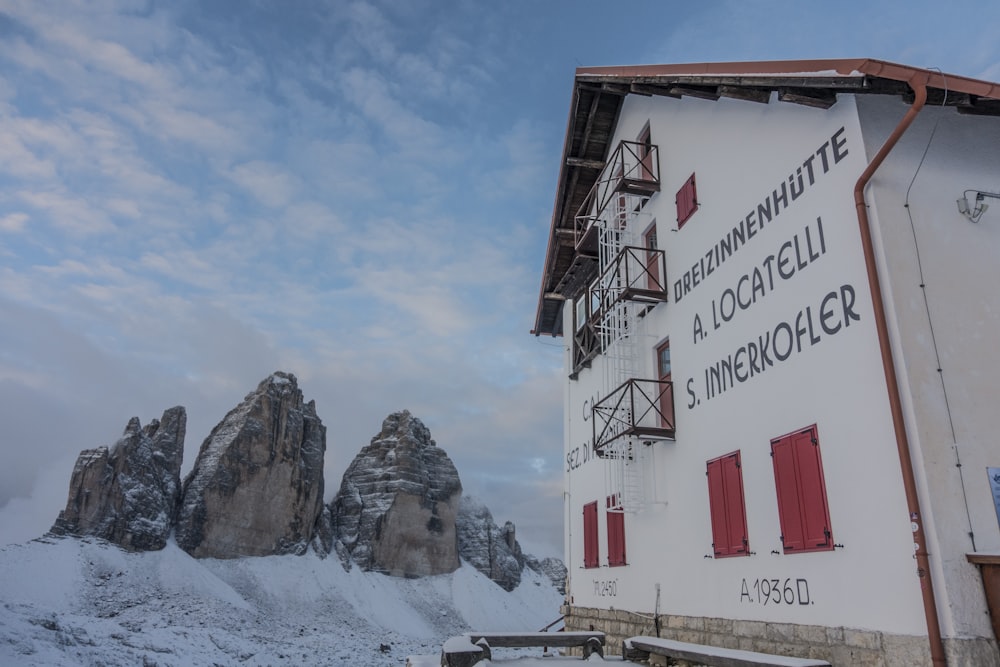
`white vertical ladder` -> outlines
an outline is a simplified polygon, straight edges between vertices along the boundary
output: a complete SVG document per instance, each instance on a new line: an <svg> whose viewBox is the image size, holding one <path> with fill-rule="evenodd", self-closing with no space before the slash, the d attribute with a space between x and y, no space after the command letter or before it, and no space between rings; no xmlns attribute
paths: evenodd
<svg viewBox="0 0 1000 667"><path fill-rule="evenodd" d="M637 245L634 224L640 199L634 196L621 194L607 207L599 219L599 264L601 277L598 286L602 315L599 321L599 332L605 358L603 378L603 396L607 397L629 379L636 378L639 370L637 343L638 339L638 321L636 304L619 298L626 288L625 277L619 272L609 270L624 247ZM611 498L610 511L635 512L641 509L645 501L643 454L646 448L635 438L630 436L617 439L604 448L606 495ZM625 404L609 419L629 423L634 417L628 413L629 405Z"/></svg>

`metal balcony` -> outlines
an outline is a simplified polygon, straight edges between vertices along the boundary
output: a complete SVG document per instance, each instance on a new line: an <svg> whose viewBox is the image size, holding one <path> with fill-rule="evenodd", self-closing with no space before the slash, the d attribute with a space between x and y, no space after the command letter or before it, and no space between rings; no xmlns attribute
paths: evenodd
<svg viewBox="0 0 1000 667"><path fill-rule="evenodd" d="M597 255L597 223L608 216L616 217L624 221L630 209L641 205L641 200L660 190L658 146L634 141L621 141L605 165L599 177L579 208L575 217L574 239L577 252L587 255ZM606 222L615 222L609 218Z"/></svg>
<svg viewBox="0 0 1000 667"><path fill-rule="evenodd" d="M605 448L621 438L634 437L650 440L675 438L673 387L671 380L630 379L592 406L593 442L594 449L598 456L603 456Z"/></svg>
<svg viewBox="0 0 1000 667"><path fill-rule="evenodd" d="M624 246L601 275L597 284L611 286L605 289L613 293L608 300L610 305L619 300L652 303L664 302L668 300L668 291L665 279L665 256L663 250L630 246Z"/></svg>

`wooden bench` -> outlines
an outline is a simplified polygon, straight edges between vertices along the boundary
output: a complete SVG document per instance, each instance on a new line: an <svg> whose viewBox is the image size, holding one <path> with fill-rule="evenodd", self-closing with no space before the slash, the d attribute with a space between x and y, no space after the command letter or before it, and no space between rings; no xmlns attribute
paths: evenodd
<svg viewBox="0 0 1000 667"><path fill-rule="evenodd" d="M448 639L443 646L441 660L442 667L471 667L482 660L492 660L492 648L568 647L582 647L584 660L595 653L603 658L605 639L604 632L539 632L519 633L473 632Z"/></svg>
<svg viewBox="0 0 1000 667"><path fill-rule="evenodd" d="M646 636L628 638L623 644L623 656L627 659L636 659L647 660L651 654L679 659L710 667L830 667L830 663L824 660L783 656L750 651L717 647Z"/></svg>

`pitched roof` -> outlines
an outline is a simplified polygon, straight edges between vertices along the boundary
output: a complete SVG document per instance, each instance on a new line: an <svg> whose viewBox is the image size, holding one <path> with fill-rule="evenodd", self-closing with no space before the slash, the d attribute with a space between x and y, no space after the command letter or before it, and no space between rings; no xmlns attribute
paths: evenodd
<svg viewBox="0 0 1000 667"><path fill-rule="evenodd" d="M647 65L577 68L576 73L533 334L562 335L562 307L566 300L576 298L597 274L597 259L577 251L574 240L575 216L605 165L624 98L630 94L679 97L690 96L713 100L728 97L767 103L776 90L778 100L823 108L834 105L838 93L899 95L908 102L914 95L911 84L924 83L928 90L927 104L954 106L960 113L1000 115L1000 84L873 59L835 59L827 60L805 60Z"/></svg>

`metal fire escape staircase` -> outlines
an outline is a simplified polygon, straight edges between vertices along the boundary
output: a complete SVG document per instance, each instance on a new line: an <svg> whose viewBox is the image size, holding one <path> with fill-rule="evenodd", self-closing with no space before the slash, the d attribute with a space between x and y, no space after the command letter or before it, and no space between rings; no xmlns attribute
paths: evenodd
<svg viewBox="0 0 1000 667"><path fill-rule="evenodd" d="M640 356L645 347L640 345L641 314L650 303L666 300L666 290L662 283L662 251L640 248L638 230L646 228L651 221L644 211L645 202L659 187L656 146L622 141L612 156L577 216L578 248L598 252L599 277L591 289L601 349L604 356L601 397L593 406L594 450L605 462L605 480L609 511L638 512L646 502L645 481L650 430L635 428L640 421L647 421L654 401L642 399L650 391L636 384L640 369ZM641 399L635 400L637 388Z"/></svg>

